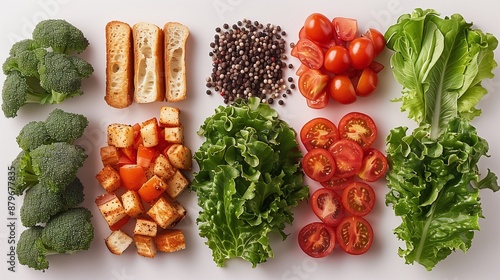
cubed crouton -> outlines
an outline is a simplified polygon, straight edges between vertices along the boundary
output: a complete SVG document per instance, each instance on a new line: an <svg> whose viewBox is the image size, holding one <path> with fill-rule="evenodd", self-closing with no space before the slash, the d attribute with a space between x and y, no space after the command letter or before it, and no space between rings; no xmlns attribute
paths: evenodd
<svg viewBox="0 0 500 280"><path fill-rule="evenodd" d="M114 146L108 146L105 146L100 149L100 155L103 166L108 166L106 165L113 166L113 167L117 165L120 159L121 154L118 148Z"/></svg>
<svg viewBox="0 0 500 280"><path fill-rule="evenodd" d="M170 178L166 180L167 188L165 191L172 199L175 199L189 186L190 182L184 175L180 170L177 170L175 174Z"/></svg>
<svg viewBox="0 0 500 280"><path fill-rule="evenodd" d="M127 214L132 217L135 218L141 214L144 213L144 207L142 203L141 199L137 191L131 190L129 190L124 193L123 193L121 197L123 206L124 207Z"/></svg>
<svg viewBox="0 0 500 280"><path fill-rule="evenodd" d="M167 106L162 106L160 110L160 116L159 120L160 126L167 127L176 127L181 125L180 116L180 111L178 108Z"/></svg>
<svg viewBox="0 0 500 280"><path fill-rule="evenodd" d="M182 144L184 140L183 132L183 128L182 126L179 126L175 127L165 127L164 132L165 136L165 140L170 143L177 144Z"/></svg>
<svg viewBox="0 0 500 280"><path fill-rule="evenodd" d="M131 125L123 124L118 124L114 123L109 125L107 129L107 140L108 144L120 148L124 148L132 146L134 143L134 130Z"/></svg>
<svg viewBox="0 0 500 280"><path fill-rule="evenodd" d="M152 177L145 183L142 186L138 191L138 192L140 196L145 202L149 203L153 201L159 197L167 188L167 185L165 181L160 177L155 175Z"/></svg>
<svg viewBox="0 0 500 280"><path fill-rule="evenodd" d="M192 153L190 149L186 146L181 144L173 144L167 149L166 153L168 158L173 166L178 169L185 170L190 170L192 167Z"/></svg>
<svg viewBox="0 0 500 280"><path fill-rule="evenodd" d="M142 122L140 130L140 134L142 138L143 144L146 147L152 147L157 146L160 140L160 135L158 127L158 123L156 118L153 118L146 121Z"/></svg>
<svg viewBox="0 0 500 280"><path fill-rule="evenodd" d="M117 255L121 255L129 246L133 241L133 238L128 235L124 232L120 230L115 230L117 231L112 231L112 233L105 239L105 243L110 252Z"/></svg>
<svg viewBox="0 0 500 280"><path fill-rule="evenodd" d="M117 196L113 193L106 193L99 196L95 199L95 202L102 215L108 224L111 228L117 223L123 219L129 217L126 212L121 202Z"/></svg>
<svg viewBox="0 0 500 280"><path fill-rule="evenodd" d="M133 231L134 235L138 235L151 236L153 237L157 235L157 223L151 220L142 218L138 218L137 220L136 218L136 223Z"/></svg>
<svg viewBox="0 0 500 280"><path fill-rule="evenodd" d="M165 180L170 178L175 174L176 170L176 168L172 165L170 161L165 155L161 154L159 154L154 163L153 170L154 175L156 175L164 179Z"/></svg>
<svg viewBox="0 0 500 280"><path fill-rule="evenodd" d="M150 258L154 258L157 252L157 250L156 246L154 242L154 237L141 235L134 235L134 238L135 244L137 248L137 253L142 256Z"/></svg>
<svg viewBox="0 0 500 280"><path fill-rule="evenodd" d="M173 224L179 217L178 211L166 198L162 196L157 200L147 212L146 214L154 220L160 227L165 229Z"/></svg>
<svg viewBox="0 0 500 280"><path fill-rule="evenodd" d="M116 191L119 187L120 189L121 183L120 176L117 170L112 167L106 164L96 176L97 180L104 189L105 190L110 193Z"/></svg>
<svg viewBox="0 0 500 280"><path fill-rule="evenodd" d="M172 200L171 203L176 209L178 213L178 219L172 224L174 225L178 224L180 221L186 217L187 213L186 209L185 209L181 203L176 200Z"/></svg>
<svg viewBox="0 0 500 280"><path fill-rule="evenodd" d="M154 238L157 250L164 252L175 252L186 248L186 244L184 235L181 229L166 229L157 234L158 235Z"/></svg>

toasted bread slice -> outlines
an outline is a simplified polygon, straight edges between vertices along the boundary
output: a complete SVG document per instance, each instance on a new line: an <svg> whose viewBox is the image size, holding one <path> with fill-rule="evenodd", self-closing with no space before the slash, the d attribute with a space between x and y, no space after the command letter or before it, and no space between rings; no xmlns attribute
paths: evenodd
<svg viewBox="0 0 500 280"><path fill-rule="evenodd" d="M150 23L140 22L133 25L134 69L134 84L135 88L134 95L134 100L138 103L149 103L164 100L165 93L164 80L162 75L164 67L163 56L164 51L163 47L164 33L159 27Z"/></svg>
<svg viewBox="0 0 500 280"><path fill-rule="evenodd" d="M166 101L171 102L176 102L184 100L187 96L186 93L187 89L186 82L186 43L189 36L189 30L185 25L175 22L169 22L164 25L165 49L165 63L164 61L165 69L165 80L166 94L165 92Z"/></svg>
<svg viewBox="0 0 500 280"><path fill-rule="evenodd" d="M132 46L133 38L132 33L132 29L129 24L118 21L111 21L105 26L106 42L106 81L105 100L108 105L117 108L124 108L130 106L133 101L134 86L133 81L134 70L133 69L134 57Z"/></svg>

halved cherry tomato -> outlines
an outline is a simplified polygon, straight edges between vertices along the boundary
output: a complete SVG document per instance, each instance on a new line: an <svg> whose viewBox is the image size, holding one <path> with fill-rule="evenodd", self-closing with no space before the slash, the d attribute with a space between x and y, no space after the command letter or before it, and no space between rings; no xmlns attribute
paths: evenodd
<svg viewBox="0 0 500 280"><path fill-rule="evenodd" d="M358 29L357 20L350 18L339 17L335 17L332 21L332 25L333 25L335 31L343 41L349 42L353 40L356 36L358 32Z"/></svg>
<svg viewBox="0 0 500 280"><path fill-rule="evenodd" d="M353 182L342 191L342 204L346 211L356 216L364 216L371 212L374 206L375 202L375 194L373 188L369 185L363 182Z"/></svg>
<svg viewBox="0 0 500 280"><path fill-rule="evenodd" d="M342 104L351 104L357 100L356 93L352 82L348 76L344 75L337 75L333 77L328 85L328 90L333 99L338 102Z"/></svg>
<svg viewBox="0 0 500 280"><path fill-rule="evenodd" d="M342 117L339 123L338 127L341 138L353 140L359 144L363 150L367 149L372 145L376 138L377 134L377 128L372 118L367 115L363 113L357 112L351 112Z"/></svg>
<svg viewBox="0 0 500 280"><path fill-rule="evenodd" d="M348 70L351 66L350 56L349 55L349 51L343 46L336 45L331 47L325 52L324 57L324 68L328 71L334 74L341 74Z"/></svg>
<svg viewBox="0 0 500 280"><path fill-rule="evenodd" d="M355 142L351 140L347 139L342 139L332 144L328 150L333 157L334 161L336 165L336 170L334 176L341 178L346 178L351 177L357 174L361 168L363 156L363 151L361 147Z"/></svg>
<svg viewBox="0 0 500 280"><path fill-rule="evenodd" d="M365 34L365 36L372 40L373 43L375 48L375 56L377 56L385 49L386 43L384 36L381 32L373 28L369 28L369 29Z"/></svg>
<svg viewBox="0 0 500 280"><path fill-rule="evenodd" d="M291 54L299 59L301 63L309 68L314 69L320 69L323 65L324 58L323 51L315 42L306 38L301 38L296 44L293 49Z"/></svg>
<svg viewBox="0 0 500 280"><path fill-rule="evenodd" d="M342 250L350 254L359 255L367 252L371 246L373 242L373 230L369 222L363 218L358 216L349 216L342 219L336 229L336 239Z"/></svg>
<svg viewBox="0 0 500 280"><path fill-rule="evenodd" d="M381 72L384 68L384 65L375 61L373 61L368 67L373 70L377 73Z"/></svg>
<svg viewBox="0 0 500 280"><path fill-rule="evenodd" d="M375 48L373 42L369 38L363 37L358 37L351 41L348 47L350 58L351 56L351 64L353 68L358 69L363 69L368 67L372 62L375 56Z"/></svg>
<svg viewBox="0 0 500 280"><path fill-rule="evenodd" d="M364 156L362 165L361 169L358 174L358 177L365 181L369 182L373 182L383 177L387 171L388 165L387 158L378 150L374 148L369 148L364 152Z"/></svg>
<svg viewBox="0 0 500 280"><path fill-rule="evenodd" d="M302 160L302 165L304 173L309 177L314 180L318 182L323 182L329 180L333 175L336 171L336 165L334 159L330 153L325 149L319 148L315 148L305 154Z"/></svg>
<svg viewBox="0 0 500 280"><path fill-rule="evenodd" d="M322 73L321 71L313 69L309 69L302 73L298 80L298 84L299 90L303 96L307 99L312 100L317 100L321 95L324 91L327 85L330 78L328 75Z"/></svg>
<svg viewBox="0 0 500 280"><path fill-rule="evenodd" d="M335 246L335 232L333 228L321 222L315 222L308 224L301 229L298 234L298 239L299 247L308 255L315 258L321 258L326 256L330 254L333 250Z"/></svg>
<svg viewBox="0 0 500 280"><path fill-rule="evenodd" d="M124 165L119 168L119 172L121 181L123 186L128 189L131 190L138 190L147 180L146 175L144 170L141 166L133 164L128 164L130 165Z"/></svg>
<svg viewBox="0 0 500 280"><path fill-rule="evenodd" d="M325 92L324 92L315 100L311 100L306 98L306 102L307 106L313 109L320 109L324 108L328 105L329 101L329 95Z"/></svg>
<svg viewBox="0 0 500 280"><path fill-rule="evenodd" d="M312 194L310 200L312 209L315 214L321 221L330 226L336 226L340 221L343 216L344 211L341 197L331 189L323 188L319 188Z"/></svg>
<svg viewBox="0 0 500 280"><path fill-rule="evenodd" d="M300 65L297 70L295 74L300 77L305 71L311 69L309 68L303 64L300 64Z"/></svg>
<svg viewBox="0 0 500 280"><path fill-rule="evenodd" d="M307 37L315 41L320 42L325 42L329 41L333 38L334 30L331 22L329 18L324 15L320 13L313 13L307 17L304 24L304 30Z"/></svg>
<svg viewBox="0 0 500 280"><path fill-rule="evenodd" d="M338 130L335 124L329 120L321 117L317 117L312 119L305 124L303 126L300 132L300 138L302 143L308 152L309 151L315 148L319 148L328 149L335 141L339 140Z"/></svg>
<svg viewBox="0 0 500 280"><path fill-rule="evenodd" d="M368 96L372 94L376 89L378 85L378 78L377 74L373 69L369 68L365 68L362 72L357 83L356 88L356 94L359 96Z"/></svg>
<svg viewBox="0 0 500 280"><path fill-rule="evenodd" d="M344 189L353 182L354 178L352 177L345 178L341 178L337 177L334 175L330 180L323 182L321 182L321 185L325 188L330 189L336 191L341 191Z"/></svg>

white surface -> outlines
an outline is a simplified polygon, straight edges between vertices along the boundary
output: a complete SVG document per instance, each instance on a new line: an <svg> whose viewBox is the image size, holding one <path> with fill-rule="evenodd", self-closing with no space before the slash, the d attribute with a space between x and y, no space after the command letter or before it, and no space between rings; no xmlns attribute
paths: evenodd
<svg viewBox="0 0 500 280"><path fill-rule="evenodd" d="M122 280L165 278L178 280L185 279L319 279L323 277L340 279L496 279L498 269L495 265L500 257L499 230L500 194L491 195L490 191L482 191L482 204L485 217L468 253L456 252L440 263L431 273L419 265L406 265L397 254L398 246L402 245L391 232L400 223L390 208L384 205L385 181L374 184L378 198L375 209L367 218L375 229L375 242L370 251L363 256L349 256L337 248L331 256L321 259L311 259L301 252L297 245L296 234L303 225L315 219L307 204L303 203L295 211L296 222L286 230L291 234L285 242L275 237L272 242L275 257L253 269L249 263L238 260L227 261L225 268L216 267L212 259L211 252L199 236L195 221L198 210L195 193L184 193L180 199L191 215L178 226L185 230L188 249L172 254L158 254L153 260L138 256L132 246L123 256L115 256L108 252L103 241L110 232L92 200L103 192L94 177L101 167L98 150L105 144L105 127L112 122L133 123L157 116L162 103L143 105L135 104L124 110L112 109L103 102L105 53L104 26L109 20L121 20L131 24L141 21L151 22L161 26L168 21L178 21L188 26L191 32L187 49L189 99L173 105L182 109L182 120L185 126L187 144L194 152L204 140L195 134L197 129L223 100L218 95L205 95L205 77L211 73L211 62L208 55L215 28L225 23L233 23L244 18L280 25L288 32L288 42L294 41L304 19L312 12L321 12L330 17L341 16L357 18L362 31L374 26L383 32L402 14L410 12L416 7L433 8L445 15L459 13L485 31L500 36L497 11L492 7L493 1L452 1L405 1L401 0L341 1L278 1L222 0L196 1L95 1L39 0L11 2L0 11L0 61L4 61L13 42L28 36L37 21L47 18L63 18L82 29L92 45L82 55L95 66L94 76L84 82L85 94L57 106L25 106L16 119L0 118L0 126L3 132L0 177L3 188L1 192L0 226L0 275L9 279L99 279ZM56 107L86 115L91 122L80 142L91 154L79 174L86 187L86 206L94 212L95 238L90 250L70 256L50 256L50 269L43 273L15 264L16 273L8 271L9 237L6 182L7 167L19 151L15 139L20 128L29 121L43 118ZM309 110L298 90L285 100L286 106L274 105L281 117L297 130L307 121L316 116L325 116L336 122L345 112L362 111L372 116L378 124L380 134L375 146L383 150L385 137L391 128L401 125L413 125L399 109L399 103L390 103L390 99L398 96L400 88L393 78L388 62L390 54L387 50L379 60L387 66L380 76L380 86L376 94L347 106L330 103L327 110ZM479 103L484 114L473 122L480 135L489 141L491 158L481 160L482 168L489 167L500 175L500 147L496 122L500 119L499 98L494 92L500 89L500 72L496 69L497 79L483 82L490 93ZM23 230L18 219L15 228L17 236ZM318 184L311 184L311 190L318 188ZM17 211L22 201L17 200ZM291 70L286 76L294 76ZM6 76L0 75L1 83ZM297 66L297 61L289 60Z"/></svg>

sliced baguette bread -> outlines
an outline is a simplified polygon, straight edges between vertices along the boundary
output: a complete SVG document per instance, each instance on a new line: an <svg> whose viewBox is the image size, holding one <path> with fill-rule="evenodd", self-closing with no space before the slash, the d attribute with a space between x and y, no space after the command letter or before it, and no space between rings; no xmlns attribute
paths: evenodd
<svg viewBox="0 0 500 280"><path fill-rule="evenodd" d="M186 54L186 44L189 34L189 29L184 25L177 22L169 22L164 25L165 49L165 54L164 52L165 59L164 63L165 67L165 85L166 89L165 96L166 101L171 102L177 102L186 99L186 93L187 89L186 82L186 64L185 60Z"/></svg>
<svg viewBox="0 0 500 280"><path fill-rule="evenodd" d="M141 22L133 25L134 57L134 86L135 84L134 99L136 103L147 103L164 100L165 90L163 73L164 65L163 59L164 49L164 35L162 30L157 26L150 23Z"/></svg>
<svg viewBox="0 0 500 280"><path fill-rule="evenodd" d="M130 106L133 100L134 86L133 78L134 72L133 68L134 56L132 46L133 39L132 36L132 29L129 24L118 21L111 21L105 26L106 46L106 81L105 100L108 105L117 108L124 108Z"/></svg>

